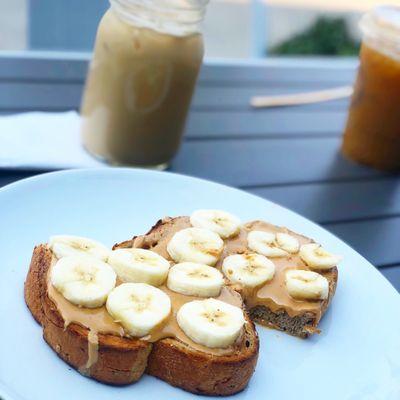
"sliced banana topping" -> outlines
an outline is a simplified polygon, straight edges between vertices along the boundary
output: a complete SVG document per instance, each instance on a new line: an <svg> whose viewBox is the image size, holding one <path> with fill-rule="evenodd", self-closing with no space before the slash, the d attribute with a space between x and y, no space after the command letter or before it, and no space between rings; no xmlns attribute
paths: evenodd
<svg viewBox="0 0 400 400"><path fill-rule="evenodd" d="M248 254L238 254L229 256L224 259L222 269L226 277L232 282L241 284L247 287L257 287L272 279L275 272L275 267L274 263L262 255L253 253Z"/></svg>
<svg viewBox="0 0 400 400"><path fill-rule="evenodd" d="M209 297L218 296L224 283L223 275L215 268L208 265L188 262L185 262L174 265L170 270L168 276L167 285L169 289L175 292L190 296Z"/></svg>
<svg viewBox="0 0 400 400"><path fill-rule="evenodd" d="M106 263L94 257L82 255L70 255L59 259L51 270L51 284L69 301L78 306L89 308L94 308L102 306L106 301L108 295L114 287L116 283L116 275L113 269Z"/></svg>
<svg viewBox="0 0 400 400"><path fill-rule="evenodd" d="M190 222L194 227L206 229L210 230L218 234L222 239L228 238L234 236L238 233L240 229L241 223L240 219L233 215L225 211L219 210L201 209L193 212L190 218Z"/></svg>
<svg viewBox="0 0 400 400"><path fill-rule="evenodd" d="M248 245L251 250L268 257L282 257L287 256L291 253L296 253L299 249L299 244L298 240L294 237L288 234L284 233L279 233L275 234L270 232L260 231L255 230L249 232L247 237Z"/></svg>
<svg viewBox="0 0 400 400"><path fill-rule="evenodd" d="M237 307L215 299L206 299L193 301L185 304L180 308L177 314L177 322L186 335L195 342L211 348L226 348L235 342L238 337L245 322L242 309Z"/></svg>
<svg viewBox="0 0 400 400"><path fill-rule="evenodd" d="M293 269L286 272L285 281L288 292L291 297L298 300L322 300L327 298L329 293L329 281L322 275L312 271L298 270Z"/></svg>
<svg viewBox="0 0 400 400"><path fill-rule="evenodd" d="M111 250L102 244L94 240L88 238L76 236L66 235L56 235L49 238L49 246L57 258L61 258L66 256L75 255L89 255L97 258L104 261L107 261L109 254Z"/></svg>
<svg viewBox="0 0 400 400"><path fill-rule="evenodd" d="M109 295L107 300L106 307L110 315L123 326L127 334L134 337L142 337L147 335L158 325L168 317L171 311L171 302L167 294L159 289L144 283L124 283L115 288Z"/></svg>
<svg viewBox="0 0 400 400"><path fill-rule="evenodd" d="M330 269L337 265L340 261L341 257L328 252L320 245L316 243L309 244L301 245L300 252L300 256L303 261L312 269L321 270L325 270Z"/></svg>
<svg viewBox="0 0 400 400"><path fill-rule="evenodd" d="M158 254L150 250L135 248L131 248L129 249L118 249L111 252L108 261L117 274L120 280L124 282L145 283L155 286L160 286L166 280L170 266L170 263L164 258Z"/></svg>
<svg viewBox="0 0 400 400"><path fill-rule="evenodd" d="M174 235L167 245L167 251L174 261L178 263L187 261L214 266L219 258L223 249L224 243L217 233L212 231L200 228L186 228L174 234Z"/></svg>
<svg viewBox="0 0 400 400"><path fill-rule="evenodd" d="M289 253L293 254L298 252L300 247L300 244L298 240L293 236L289 234L278 232L280 233L276 233L275 241L277 246L281 249Z"/></svg>

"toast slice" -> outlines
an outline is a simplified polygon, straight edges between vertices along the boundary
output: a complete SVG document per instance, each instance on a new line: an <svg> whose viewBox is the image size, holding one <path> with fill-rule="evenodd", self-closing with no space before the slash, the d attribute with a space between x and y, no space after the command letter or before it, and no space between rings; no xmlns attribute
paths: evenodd
<svg viewBox="0 0 400 400"><path fill-rule="evenodd" d="M297 254L289 257L273 258L276 268L276 273L272 282L267 284L257 292L246 290L239 285L231 285L234 289L241 293L251 317L254 322L277 329L302 338L307 338L310 334L319 333L318 324L328 307L334 295L338 279L338 271L336 267L326 271L318 271L329 281L329 294L327 299L322 301L296 301L290 298L284 288L284 271L289 268L309 269ZM189 217L182 216L173 218L167 217L157 222L147 234L135 237L131 240L115 245L114 248L122 248L137 247L152 250L167 259L172 260L167 251L167 244L174 234L180 230L191 226ZM270 232L282 232L287 233L297 238L300 244L313 243L313 240L282 227L278 227L262 221L252 221L243 225L238 235L231 239L226 239L223 253L220 260L216 266L221 268L223 259L232 254L249 252L247 245L247 233L251 230L264 230ZM272 296L268 291L271 285L275 285L275 291ZM279 297L275 294L279 289Z"/></svg>
<svg viewBox="0 0 400 400"><path fill-rule="evenodd" d="M253 323L245 311L247 322L240 343L233 353L222 355L216 355L200 351L175 338L167 338L151 343L144 340L99 333L96 344L96 361L87 369L88 360L93 356L93 347L89 329L76 323L65 321L56 305L50 298L47 283L47 274L53 262L53 252L45 245L35 247L25 285L25 301L33 316L42 327L44 339L63 360L83 374L102 382L115 385L122 385L136 382L145 373L152 375L165 381L172 385L197 394L214 395L230 395L245 389L255 369L259 347L258 337Z"/></svg>

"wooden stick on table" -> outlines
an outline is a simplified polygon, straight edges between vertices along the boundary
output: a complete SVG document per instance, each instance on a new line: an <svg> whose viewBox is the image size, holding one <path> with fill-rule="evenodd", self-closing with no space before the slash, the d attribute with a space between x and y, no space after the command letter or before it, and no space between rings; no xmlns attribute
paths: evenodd
<svg viewBox="0 0 400 400"><path fill-rule="evenodd" d="M331 89L311 92L284 95L262 96L256 96L251 98L250 102L251 106L257 108L268 107L287 106L316 103L350 97L353 92L353 86L344 86Z"/></svg>

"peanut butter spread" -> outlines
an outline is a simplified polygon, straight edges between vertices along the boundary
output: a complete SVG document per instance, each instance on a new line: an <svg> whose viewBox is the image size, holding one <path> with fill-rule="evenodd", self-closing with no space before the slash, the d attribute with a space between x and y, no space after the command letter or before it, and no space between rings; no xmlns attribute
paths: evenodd
<svg viewBox="0 0 400 400"><path fill-rule="evenodd" d="M65 328L72 323L77 324L89 329L88 340L88 358L86 364L80 367L79 370L83 375L90 375L90 368L97 362L98 356L98 334L108 334L123 337L130 337L125 332L122 326L113 321L105 306L93 309L79 307L71 303L62 296L53 286L50 280L51 270L57 261L57 257L53 257L52 263L47 275L47 293L49 298L56 306L64 321ZM176 315L181 306L188 302L200 299L197 297L184 295L171 291L165 286L161 286L159 289L163 290L169 297L171 301L171 315L161 325L156 327L150 334L140 339L150 342L154 342L166 338L174 338L193 349L215 355L228 355L240 350L243 339L243 331L234 344L226 348L210 348L194 342L185 334L179 326L176 319ZM223 287L220 294L217 299L241 308L243 304L240 294L227 287ZM117 285L121 283L117 281Z"/></svg>
<svg viewBox="0 0 400 400"><path fill-rule="evenodd" d="M285 286L285 272L289 269L298 269L309 270L308 266L303 262L298 253L282 257L270 258L275 265L275 274L272 280L257 288L249 290L238 285L232 286L241 293L248 309L258 306L266 306L274 312L278 310L283 309L292 317L303 314L307 312L311 312L316 315L317 322L320 320L324 301L320 300L316 301L302 301L293 299L288 293ZM189 217L179 217L175 218L167 218L163 220L164 224L158 223L148 235L139 236L133 239L133 241L123 243L122 247L137 247L149 249L156 252L170 261L171 259L167 251L167 244L175 233L183 229L191 227L190 221ZM274 233L280 232L289 234L295 237L301 245L308 243L313 243L313 240L291 231L286 228L277 226L261 221L253 221L244 224L237 236L225 240L225 245L221 256L216 266L217 268L221 269L223 261L229 255L249 252L247 244L247 236L250 231L255 230L264 231ZM332 271L318 271L330 281L332 280ZM156 229L159 225L160 229Z"/></svg>
<svg viewBox="0 0 400 400"><path fill-rule="evenodd" d="M161 326L154 330L147 336L141 339L153 342L169 337L177 339L184 343L190 347L200 351L217 355L232 354L234 350L240 347L243 337L239 335L239 337L234 345L227 348L209 348L194 342L182 331L177 322L176 315L178 311L185 303L196 300L199 300L199 297L183 295L169 290L165 285L159 288L164 291L171 299L171 306L172 310L171 315ZM230 304L242 308L242 300L240 295L236 292L227 287L223 287L220 294L216 299L223 301Z"/></svg>

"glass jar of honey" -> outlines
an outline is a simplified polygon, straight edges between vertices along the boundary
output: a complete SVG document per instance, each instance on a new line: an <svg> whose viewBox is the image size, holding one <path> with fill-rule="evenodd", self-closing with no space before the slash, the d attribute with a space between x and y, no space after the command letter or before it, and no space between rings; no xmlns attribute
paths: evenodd
<svg viewBox="0 0 400 400"><path fill-rule="evenodd" d="M109 163L159 168L164 168L178 150L196 81L203 58L203 39L198 27L204 16L207 0L110 0L110 8L103 17L98 28L93 58L89 69L81 107L83 143L89 152Z"/></svg>
<svg viewBox="0 0 400 400"><path fill-rule="evenodd" d="M363 39L360 56L360 65L345 131L342 149L344 155L355 161L385 170L400 170L400 7L392 6L383 6L374 9L363 17L361 24Z"/></svg>

